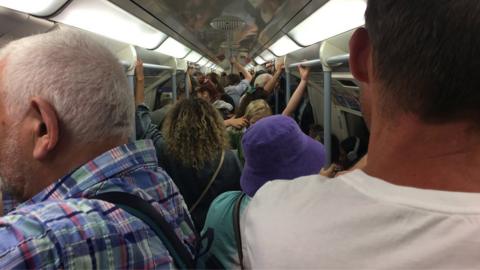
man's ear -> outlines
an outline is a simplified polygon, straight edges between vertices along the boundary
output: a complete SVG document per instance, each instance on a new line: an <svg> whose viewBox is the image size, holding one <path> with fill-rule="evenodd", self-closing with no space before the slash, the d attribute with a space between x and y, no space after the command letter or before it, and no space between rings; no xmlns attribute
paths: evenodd
<svg viewBox="0 0 480 270"><path fill-rule="evenodd" d="M350 40L349 46L350 50L350 69L353 76L360 82L369 83L370 77L373 74L370 74L369 63L371 55L371 45L369 35L366 29L362 27L356 30L352 36Z"/></svg>
<svg viewBox="0 0 480 270"><path fill-rule="evenodd" d="M33 157L38 160L45 159L52 150L57 146L59 138L59 124L58 117L55 110L52 105L43 99L39 97L33 97L30 104L30 109L32 112L34 133L33 136L33 141L34 145L33 150Z"/></svg>

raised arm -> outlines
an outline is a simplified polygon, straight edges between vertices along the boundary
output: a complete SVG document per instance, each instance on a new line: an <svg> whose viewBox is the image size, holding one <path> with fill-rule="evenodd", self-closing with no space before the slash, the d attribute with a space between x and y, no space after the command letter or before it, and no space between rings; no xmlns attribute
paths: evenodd
<svg viewBox="0 0 480 270"><path fill-rule="evenodd" d="M239 71L241 73L242 73L246 81L251 82L252 78L253 78L251 74L239 63L238 63L237 59L232 57L231 62Z"/></svg>
<svg viewBox="0 0 480 270"><path fill-rule="evenodd" d="M288 103L282 114L287 116L291 116L295 111L298 107L302 100L303 95L305 91L307 85L310 72L310 68L300 66L298 67L301 79L301 80L294 93Z"/></svg>
<svg viewBox="0 0 480 270"><path fill-rule="evenodd" d="M145 99L144 90L145 87L144 74L143 64L142 60L138 59L135 64L135 75L136 80L135 87L135 102L136 106L137 106L144 103Z"/></svg>
<svg viewBox="0 0 480 270"><path fill-rule="evenodd" d="M188 90L188 93L191 94L193 93L193 87L191 79L191 77L193 74L193 69L195 69L191 66L188 66L186 73L186 86Z"/></svg>
<svg viewBox="0 0 480 270"><path fill-rule="evenodd" d="M269 94L272 92L281 74L284 67L284 63L280 61L277 61L275 64L275 72L273 75L272 79L271 79L266 83L264 87L264 91L265 91Z"/></svg>

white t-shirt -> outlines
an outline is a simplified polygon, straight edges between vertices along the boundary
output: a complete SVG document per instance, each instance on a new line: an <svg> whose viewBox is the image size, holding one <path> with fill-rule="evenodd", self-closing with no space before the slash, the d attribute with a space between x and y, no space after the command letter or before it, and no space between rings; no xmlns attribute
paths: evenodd
<svg viewBox="0 0 480 270"><path fill-rule="evenodd" d="M358 170L331 180L318 175L308 176L289 181L280 180L267 183L256 193L242 217L242 239L246 267L257 269L261 268L316 269L480 269L480 194L428 190L397 186L369 176L362 171Z"/></svg>

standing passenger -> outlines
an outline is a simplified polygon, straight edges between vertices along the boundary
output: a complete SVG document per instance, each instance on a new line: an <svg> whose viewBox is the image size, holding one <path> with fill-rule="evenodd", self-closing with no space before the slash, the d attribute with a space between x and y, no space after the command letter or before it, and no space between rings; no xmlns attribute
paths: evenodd
<svg viewBox="0 0 480 270"><path fill-rule="evenodd" d="M125 75L117 59L105 48L82 34L61 30L13 41L0 51L0 175L2 179L2 188L22 203L0 220L0 269L85 269L130 268L173 267L172 258L164 245L149 225L115 205L93 198L104 193L114 192L134 195L150 203L167 221L183 244L193 255L194 233L188 225L191 221L182 197L168 175L158 168L152 141L127 142L134 125L134 105Z"/></svg>
<svg viewBox="0 0 480 270"><path fill-rule="evenodd" d="M357 29L350 42L350 65L352 74L362 85L362 110L371 132L367 165L363 168L332 179L319 176L310 176L291 181L275 181L267 183L256 194L245 213L243 240L247 266L257 269L266 268L369 269L478 269L480 265L480 91L480 49L480 2L476 0L402 0L369 0L366 13L366 28Z"/></svg>
<svg viewBox="0 0 480 270"><path fill-rule="evenodd" d="M234 153L228 147L227 137L223 120L217 110L209 103L199 98L183 99L176 103L167 116L161 134L156 126L151 123L148 108L140 103L137 109L137 138L149 138L154 141L160 166L166 170L178 187L188 206L197 229L201 230L210 204L216 196L226 191L240 189L239 181L241 170L239 162Z"/></svg>
<svg viewBox="0 0 480 270"><path fill-rule="evenodd" d="M232 98L235 104L235 107L238 107L240 102L240 97L246 92L249 87L250 81L252 80L252 76L234 57L231 60L232 65L239 70L239 72L245 77L242 80L238 74L230 74L227 76L227 80L226 84L224 88L225 92Z"/></svg>
<svg viewBox="0 0 480 270"><path fill-rule="evenodd" d="M226 269L231 269L240 265L239 255L236 249L239 243L235 237L234 222L233 218L236 202L240 205L238 214L242 214L244 209L260 187L272 179L291 179L302 176L318 173L325 162L325 152L322 144L306 135L302 132L297 124L291 117L279 115L262 118L246 131L242 141L246 161L241 178L241 186L243 191L233 191L224 193L217 197L212 203L209 209L204 229L212 228L214 232L214 239L209 255L214 255ZM248 196L242 196L243 192Z"/></svg>

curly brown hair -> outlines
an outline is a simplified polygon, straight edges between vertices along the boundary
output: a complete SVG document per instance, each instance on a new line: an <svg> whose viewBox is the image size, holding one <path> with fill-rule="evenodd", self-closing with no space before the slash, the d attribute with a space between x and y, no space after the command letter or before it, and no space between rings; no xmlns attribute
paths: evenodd
<svg viewBox="0 0 480 270"><path fill-rule="evenodd" d="M222 118L219 113L210 103L198 98L191 98L182 100L176 103L174 107L169 111L162 129L167 147L168 153L187 167L192 167L196 169L201 169L206 163L213 162L228 145L226 130Z"/></svg>

